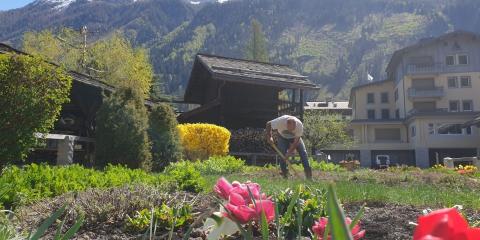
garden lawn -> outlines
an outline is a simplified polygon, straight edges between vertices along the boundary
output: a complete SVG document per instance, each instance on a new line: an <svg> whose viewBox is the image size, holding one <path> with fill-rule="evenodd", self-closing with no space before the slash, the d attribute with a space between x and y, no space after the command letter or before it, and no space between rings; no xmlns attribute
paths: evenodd
<svg viewBox="0 0 480 240"><path fill-rule="evenodd" d="M241 182L250 180L259 183L268 195L289 188L294 188L300 184L313 188L325 188L330 183L335 183L337 193L342 202L346 203L357 202L373 202L392 203L404 205L413 205L419 207L433 208L450 207L457 205L462 205L468 209L480 210L480 184L478 179L459 175L454 173L440 173L428 170L421 170L417 169L405 171L387 170L380 171L376 170L362 169L352 172L341 171L337 172L330 172L314 171L313 181L306 181L300 178L292 176L288 179L281 178L277 169L271 168L255 172L239 173L224 175L230 181L236 180ZM207 186L213 186L220 175L205 175ZM207 192L212 190L208 187Z"/></svg>

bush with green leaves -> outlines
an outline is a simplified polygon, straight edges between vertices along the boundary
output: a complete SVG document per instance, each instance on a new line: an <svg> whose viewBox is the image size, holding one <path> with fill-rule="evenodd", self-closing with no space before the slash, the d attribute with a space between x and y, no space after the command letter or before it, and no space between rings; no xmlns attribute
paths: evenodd
<svg viewBox="0 0 480 240"><path fill-rule="evenodd" d="M152 164L152 170L157 171L163 170L170 162L178 162L181 158L181 148L177 126L177 122L175 113L169 105L165 103L161 103L153 108L149 117L149 136L152 143L152 155L153 159Z"/></svg>
<svg viewBox="0 0 480 240"><path fill-rule="evenodd" d="M131 168L141 168L148 171L151 169L151 163L152 157L151 152L151 144L148 138L147 130L148 128L148 115L141 92L132 88L119 88L112 95L106 98L98 112L96 121L97 125L96 130L96 158L100 166L106 165L107 163L125 165Z"/></svg>
<svg viewBox="0 0 480 240"><path fill-rule="evenodd" d="M189 161L178 161L180 162L173 163L165 169L165 173L171 177L178 185L178 189L191 192L200 192L204 190L206 184L205 180L201 175L199 171L195 168L195 164Z"/></svg>
<svg viewBox="0 0 480 240"><path fill-rule="evenodd" d="M69 101L69 93L71 88L72 78L61 68L46 62L39 58L30 56L13 54L0 54L0 104L1 108L0 115L0 167L7 163L25 159L30 149L36 145L38 139L35 137L34 133L48 133L53 126L60 113L63 104Z"/></svg>
<svg viewBox="0 0 480 240"><path fill-rule="evenodd" d="M242 159L236 158L232 156L213 156L204 161L197 161L195 164L196 168L203 174L215 174L219 175L224 174L229 174L237 172L242 172L244 167L245 167L245 163Z"/></svg>
<svg viewBox="0 0 480 240"><path fill-rule="evenodd" d="M136 213L133 217L127 216L126 227L132 231L138 232L142 232L147 230L152 224L160 229L157 230L168 230L177 229L181 227L187 226L193 222L192 209L190 205L184 205L180 207L169 207L164 203L159 207L155 207L151 209L145 209L136 212Z"/></svg>
<svg viewBox="0 0 480 240"><path fill-rule="evenodd" d="M164 174L151 174L140 169L131 169L121 166L109 165L102 171L86 168L78 165L62 166L36 165L38 164L25 165L21 168L16 166L11 166L4 168L0 178L0 205L10 208L31 203L41 199L58 196L65 193L73 191L84 191L90 188L107 188L121 186L128 184L140 184L163 187L166 184L169 190L175 191L179 189L187 191L198 192L203 190L204 180L200 174L194 167L192 163L187 163L188 167L183 168L184 165L180 164Z"/></svg>

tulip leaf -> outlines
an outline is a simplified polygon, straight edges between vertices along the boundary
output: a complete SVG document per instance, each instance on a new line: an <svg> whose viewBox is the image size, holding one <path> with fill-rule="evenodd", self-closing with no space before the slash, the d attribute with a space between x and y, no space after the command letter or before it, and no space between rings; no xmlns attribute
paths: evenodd
<svg viewBox="0 0 480 240"><path fill-rule="evenodd" d="M296 191L295 191L294 195L291 200L287 208L286 214L284 216L285 219L290 219L292 214L292 212L294 208L296 203L297 203L300 193L300 191L298 190Z"/></svg>
<svg viewBox="0 0 480 240"><path fill-rule="evenodd" d="M80 228L82 225L84 221L84 217L83 216L79 216L76 221L72 227L68 230L62 238L64 240L66 240L72 238L75 234Z"/></svg>
<svg viewBox="0 0 480 240"><path fill-rule="evenodd" d="M332 240L333 239L349 240L353 240L351 233L345 221L345 217L343 211L340 206L334 190L332 185L328 185L327 202L327 210L329 217L329 222L331 229Z"/></svg>
<svg viewBox="0 0 480 240"><path fill-rule="evenodd" d="M66 206L64 206L62 207L53 213L43 222L30 239L31 240L35 240L40 239L40 238L53 223L65 212Z"/></svg>
<svg viewBox="0 0 480 240"><path fill-rule="evenodd" d="M262 239L264 240L268 240L269 238L269 227L265 212L263 211L262 210L261 217L261 227Z"/></svg>
<svg viewBox="0 0 480 240"><path fill-rule="evenodd" d="M279 216L279 211L278 202L275 202L275 223L277 227L277 239L282 239L283 237L282 230L283 226L281 225Z"/></svg>
<svg viewBox="0 0 480 240"><path fill-rule="evenodd" d="M356 215L352 221L349 227L350 230L352 230L359 222L362 217L363 217L365 209L365 205L362 206L362 207Z"/></svg>
<svg viewBox="0 0 480 240"><path fill-rule="evenodd" d="M300 204L300 201L297 201L297 208L296 217L298 229L298 234L297 236L298 240L301 240L302 238L302 208ZM300 193L300 190L299 191Z"/></svg>

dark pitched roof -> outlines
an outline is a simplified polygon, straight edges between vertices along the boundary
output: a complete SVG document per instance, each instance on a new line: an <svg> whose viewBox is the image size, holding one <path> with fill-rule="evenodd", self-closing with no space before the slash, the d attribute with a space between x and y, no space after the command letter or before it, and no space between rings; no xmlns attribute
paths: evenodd
<svg viewBox="0 0 480 240"><path fill-rule="evenodd" d="M212 78L219 80L231 81L271 86L288 88L288 87L308 89L317 89L316 85L308 81L307 77L290 68L289 65L262 62L231 58L206 54L197 54L196 61L202 63L212 75Z"/></svg>
<svg viewBox="0 0 480 240"><path fill-rule="evenodd" d="M425 46L433 44L439 41L445 40L445 39L462 35L467 36L478 39L480 37L478 34L471 32L462 30L458 30L440 36L435 38L429 38L420 40L419 42L413 45L408 46L399 50L395 51L392 56L390 61L387 66L386 71L390 72L396 65L404 54L406 53Z"/></svg>

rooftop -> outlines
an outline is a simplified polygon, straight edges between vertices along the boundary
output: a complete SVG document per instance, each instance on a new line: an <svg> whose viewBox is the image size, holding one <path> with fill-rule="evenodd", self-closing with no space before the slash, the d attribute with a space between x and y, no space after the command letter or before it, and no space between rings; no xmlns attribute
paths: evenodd
<svg viewBox="0 0 480 240"><path fill-rule="evenodd" d="M306 102L305 110L306 109L317 110L324 110L341 109L345 109L347 110L352 109L348 106L350 102L346 101L324 101L322 102Z"/></svg>
<svg viewBox="0 0 480 240"><path fill-rule="evenodd" d="M308 81L307 76L302 75L288 66L283 64L261 62L248 60L205 54L198 54L196 60L203 64L213 76L214 79L219 79L229 81L235 81L256 84L285 87L306 88L317 88L316 85Z"/></svg>

